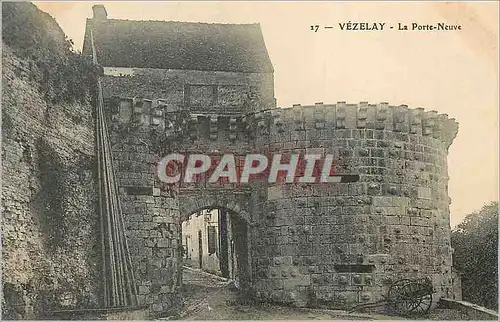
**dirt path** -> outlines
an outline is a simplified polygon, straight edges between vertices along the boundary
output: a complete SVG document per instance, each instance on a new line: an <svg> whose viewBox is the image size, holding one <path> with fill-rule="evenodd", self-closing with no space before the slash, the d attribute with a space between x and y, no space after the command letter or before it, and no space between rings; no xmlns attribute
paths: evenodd
<svg viewBox="0 0 500 322"><path fill-rule="evenodd" d="M394 319L394 317L368 315L362 314L349 314L344 311L324 310L319 310L300 308L285 307L253 302L244 298L224 279L197 270L189 269L185 269L183 273L184 287L184 309L180 316L181 320L299 320L329 320L333 319L354 320Z"/></svg>

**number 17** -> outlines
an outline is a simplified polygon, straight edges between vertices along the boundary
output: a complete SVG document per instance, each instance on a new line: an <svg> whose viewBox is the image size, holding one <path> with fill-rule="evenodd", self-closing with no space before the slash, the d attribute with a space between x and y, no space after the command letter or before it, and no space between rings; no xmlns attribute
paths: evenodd
<svg viewBox="0 0 500 322"><path fill-rule="evenodd" d="M310 28L311 31L317 32L319 28L319 25L311 25Z"/></svg>

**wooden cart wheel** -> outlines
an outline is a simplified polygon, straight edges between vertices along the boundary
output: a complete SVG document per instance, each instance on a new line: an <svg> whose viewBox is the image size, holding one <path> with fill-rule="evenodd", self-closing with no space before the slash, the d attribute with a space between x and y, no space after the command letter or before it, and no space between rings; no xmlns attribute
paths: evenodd
<svg viewBox="0 0 500 322"><path fill-rule="evenodd" d="M419 316L427 314L432 304L432 287L427 283L420 281L414 281L405 279L407 280L400 280L391 285L388 294L388 303L391 310L398 315L407 316Z"/></svg>

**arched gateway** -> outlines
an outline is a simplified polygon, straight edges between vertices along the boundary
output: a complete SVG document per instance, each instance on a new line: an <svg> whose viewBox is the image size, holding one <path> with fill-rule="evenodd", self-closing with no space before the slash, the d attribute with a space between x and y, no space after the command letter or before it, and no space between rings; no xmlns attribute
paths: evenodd
<svg viewBox="0 0 500 322"><path fill-rule="evenodd" d="M181 258L180 224L191 213L203 208L222 207L235 212L247 225L250 284L248 290L252 295L267 300L305 305L319 301L328 302L331 307L343 308L354 303L381 299L391 282L403 278L429 277L439 295L452 293L448 182L446 162L447 151L457 132L456 121L434 111L382 104L320 104L282 109L275 106L272 64L269 60L259 25L232 25L136 21L107 19L104 8L95 6L94 19L88 19L83 53L94 54L105 70L101 80L118 191L140 304L148 304L154 312L171 311L179 301ZM161 157L173 152L218 155L226 153L242 156L253 153L266 154L291 153L333 155L336 173L359 174L359 181L324 184L279 185L260 180L244 185L233 183L210 183L206 180L172 186L158 180L156 166Z"/></svg>

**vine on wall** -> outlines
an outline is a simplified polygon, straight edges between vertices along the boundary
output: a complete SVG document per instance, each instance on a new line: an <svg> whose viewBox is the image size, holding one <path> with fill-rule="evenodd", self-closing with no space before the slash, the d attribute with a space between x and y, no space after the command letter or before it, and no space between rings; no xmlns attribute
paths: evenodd
<svg viewBox="0 0 500 322"><path fill-rule="evenodd" d="M33 82L37 83L40 91L49 103L74 102L87 102L91 95L91 91L95 86L96 77L101 71L94 66L91 59L82 55L74 50L72 40L68 39L52 17L48 14L41 11L33 4L26 2L7 2L2 4L2 37L4 44L8 45L16 55L27 61L26 67L30 78Z"/></svg>

